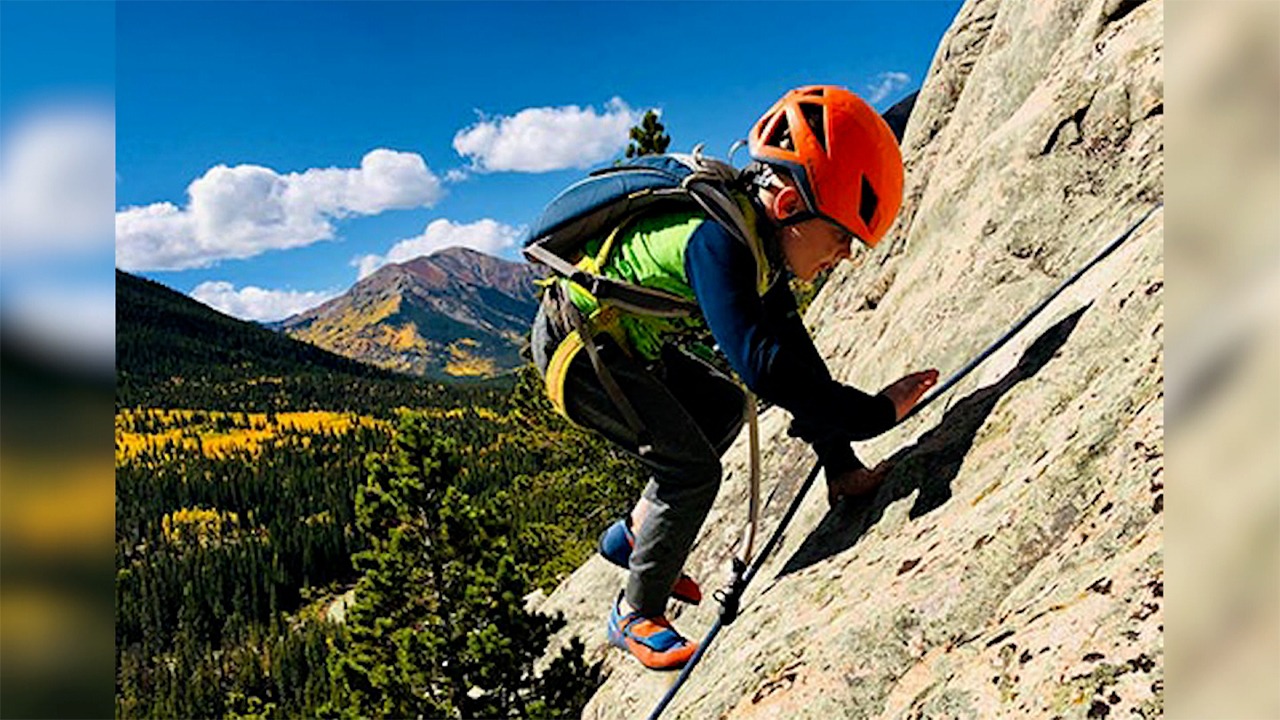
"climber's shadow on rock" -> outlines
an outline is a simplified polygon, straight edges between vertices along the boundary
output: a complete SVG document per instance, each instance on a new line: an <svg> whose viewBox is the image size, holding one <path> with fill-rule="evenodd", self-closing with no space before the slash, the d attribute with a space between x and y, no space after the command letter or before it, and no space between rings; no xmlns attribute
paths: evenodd
<svg viewBox="0 0 1280 720"><path fill-rule="evenodd" d="M900 450L889 459L890 469L883 485L873 498L854 502L845 499L831 509L782 568L779 577L805 568L851 547L880 520L888 506L919 491L909 517L917 518L943 505L952 495L951 486L980 429L999 400L1018 383L1038 373L1064 344L1089 306L1086 305L1045 331L1026 351L1012 370L998 382L973 392L948 410L937 426L920 437L916 443ZM1034 430L1014 428L1013 432Z"/></svg>

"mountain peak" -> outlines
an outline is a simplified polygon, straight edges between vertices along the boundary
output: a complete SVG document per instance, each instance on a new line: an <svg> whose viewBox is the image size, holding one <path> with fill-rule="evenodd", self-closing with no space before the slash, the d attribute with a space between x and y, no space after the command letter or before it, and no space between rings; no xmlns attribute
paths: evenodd
<svg viewBox="0 0 1280 720"><path fill-rule="evenodd" d="M523 363L518 351L536 309L536 280L542 277L536 268L463 247L452 247L383 267L359 281L349 291L323 305L284 321L284 332L346 356L391 369L435 377L486 375L507 371Z"/></svg>

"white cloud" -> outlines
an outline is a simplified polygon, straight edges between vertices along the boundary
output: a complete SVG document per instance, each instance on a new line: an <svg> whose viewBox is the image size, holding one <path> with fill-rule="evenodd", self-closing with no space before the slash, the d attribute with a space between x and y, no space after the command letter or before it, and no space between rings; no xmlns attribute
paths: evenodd
<svg viewBox="0 0 1280 720"><path fill-rule="evenodd" d="M640 120L642 113L633 110L620 98L615 97L607 103L602 114L591 107L583 108L576 106L527 108L510 117L486 118L458 132L452 146L461 155L470 159L476 171L512 171L536 173L569 168L583 168L607 159L625 147L630 128Z"/></svg>
<svg viewBox="0 0 1280 720"><path fill-rule="evenodd" d="M445 176L445 181L451 183L456 183L468 180L471 174L464 168L455 168L448 170Z"/></svg>
<svg viewBox="0 0 1280 720"><path fill-rule="evenodd" d="M128 208L116 213L117 266L127 270L173 270L210 266L219 260L251 257L267 251L300 247L334 237L333 220L356 215L373 215L384 211L434 205L444 195L443 184L418 154L377 148L365 155L359 168L325 168L285 174L258 165L215 166L187 187L189 201L185 209L168 202Z"/></svg>
<svg viewBox="0 0 1280 720"><path fill-rule="evenodd" d="M280 320L314 307L340 294L336 291L307 291L273 290L250 286L237 289L232 283L224 281L209 281L201 283L190 292L191 297L222 312L244 320L263 321Z"/></svg>
<svg viewBox="0 0 1280 720"><path fill-rule="evenodd" d="M114 113L109 106L87 103L48 104L30 109L9 127L0 141L0 236L5 257L62 256L110 246L113 235L111 219L115 203L115 140Z"/></svg>
<svg viewBox="0 0 1280 720"><path fill-rule="evenodd" d="M910 76L902 72L881 72L877 78L876 82L868 87L867 94L867 101L873 104L879 103L911 82Z"/></svg>
<svg viewBox="0 0 1280 720"><path fill-rule="evenodd" d="M420 235L397 242L385 255L367 255L353 259L352 264L358 268L358 277L362 279L384 265L402 262L433 253L449 247L466 247L493 255L497 255L515 246L523 232L521 228L512 227L487 218L470 224L459 224L446 219L438 219L431 222Z"/></svg>

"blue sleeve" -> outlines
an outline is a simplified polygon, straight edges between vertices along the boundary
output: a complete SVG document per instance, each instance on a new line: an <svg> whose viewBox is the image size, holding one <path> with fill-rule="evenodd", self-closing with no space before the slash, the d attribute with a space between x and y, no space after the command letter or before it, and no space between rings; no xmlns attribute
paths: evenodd
<svg viewBox="0 0 1280 720"><path fill-rule="evenodd" d="M755 290L755 262L749 250L715 223L707 221L698 228L690 240L685 257L686 273L711 333L733 369L755 394L788 410L796 419L791 432L812 443L821 455L836 453L842 443L847 451L847 441L871 438L892 427L897 417L892 401L881 395L873 396L833 380L796 310L794 298L785 283L778 283L762 299ZM842 457L838 464L849 462Z"/></svg>

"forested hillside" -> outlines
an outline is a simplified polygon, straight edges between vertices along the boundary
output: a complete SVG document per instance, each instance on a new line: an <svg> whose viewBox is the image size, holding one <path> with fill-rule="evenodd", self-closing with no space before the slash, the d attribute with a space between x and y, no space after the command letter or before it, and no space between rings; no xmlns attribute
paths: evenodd
<svg viewBox="0 0 1280 720"><path fill-rule="evenodd" d="M117 315L117 407L197 408L256 412L334 408L335 398L341 398L342 409L386 415L395 407L446 404L489 404L510 380L497 380L482 386L448 385L427 382L361 363L279 334L250 322L234 319L153 281L117 271L116 309Z"/></svg>
<svg viewBox="0 0 1280 720"><path fill-rule="evenodd" d="M643 479L635 465L572 427L548 408L537 376L523 370L503 384L448 388L372 369L221 315L160 286L120 274L120 377L116 420L117 716L122 717L287 717L409 715L426 710L472 716L553 717L576 714L593 687L594 674L573 647L540 676L532 668L557 620L525 611L523 597L536 588L550 589L591 553L596 533L634 497Z"/></svg>

